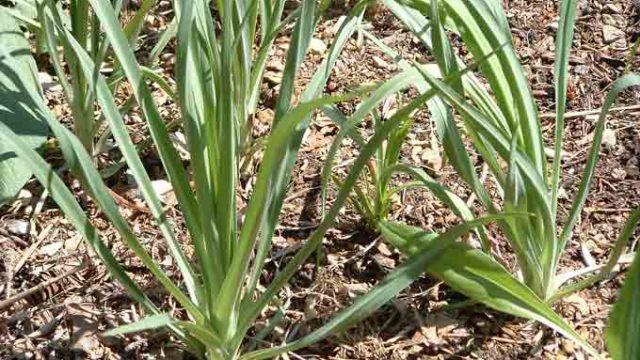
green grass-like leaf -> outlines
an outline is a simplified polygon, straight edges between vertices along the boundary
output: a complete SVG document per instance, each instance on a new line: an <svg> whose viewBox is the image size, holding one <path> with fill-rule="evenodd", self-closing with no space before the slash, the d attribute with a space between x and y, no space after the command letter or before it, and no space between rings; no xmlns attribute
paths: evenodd
<svg viewBox="0 0 640 360"><path fill-rule="evenodd" d="M618 300L615 305L611 314L606 333L607 343L609 352L613 360L627 360L638 359L640 356L640 343L637 341L640 336L640 306L638 306L638 300L640 297L640 252L636 252L635 259L627 275ZM637 208L630 216L629 220L631 224L637 223L640 219L640 208Z"/></svg>

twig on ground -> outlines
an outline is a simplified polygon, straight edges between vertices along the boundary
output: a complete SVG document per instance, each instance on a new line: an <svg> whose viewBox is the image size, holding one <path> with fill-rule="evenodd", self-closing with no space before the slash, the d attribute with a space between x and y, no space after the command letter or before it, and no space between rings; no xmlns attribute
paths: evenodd
<svg viewBox="0 0 640 360"><path fill-rule="evenodd" d="M18 294L10 298L0 301L0 310L7 308L15 303L43 290L49 286L65 278L73 275L84 269L89 265L90 261L86 258L81 265L77 266L70 270L57 277L51 279L41 283Z"/></svg>
<svg viewBox="0 0 640 360"><path fill-rule="evenodd" d="M27 249L23 252L20 258L11 272L7 275L6 287L7 297L11 296L10 289L11 291L11 284L14 277L22 268L35 251L39 246L48 236L50 232L53 227L53 224L49 224L38 236L36 241Z"/></svg>
<svg viewBox="0 0 640 360"><path fill-rule="evenodd" d="M368 253L379 241L382 237L378 235L372 242L367 245L362 249L352 256L337 263L333 265L331 265L332 268L336 268L340 266L356 260L362 257Z"/></svg>
<svg viewBox="0 0 640 360"><path fill-rule="evenodd" d="M592 115L598 115L601 111L601 109L594 109L592 110L585 110L581 111L569 112L565 114L565 119L587 116ZM631 106L614 107L609 110L611 112L617 111L636 110L640 110L640 105L629 105ZM546 113L540 115L540 118L543 119L555 118L557 113Z"/></svg>
<svg viewBox="0 0 640 360"><path fill-rule="evenodd" d="M585 206L584 211L588 213L613 213L626 212L630 212L634 210L635 209L629 208L600 208L586 207Z"/></svg>
<svg viewBox="0 0 640 360"><path fill-rule="evenodd" d="M113 196L117 203L138 212L146 213L147 214L151 214L150 210L144 207L139 206L131 202L114 191L108 188L107 187L108 192Z"/></svg>
<svg viewBox="0 0 640 360"><path fill-rule="evenodd" d="M58 325L65 315L65 311L61 312L50 321L47 323L41 326L36 330L32 332L27 335L28 338L32 338L44 337L52 333L56 329Z"/></svg>

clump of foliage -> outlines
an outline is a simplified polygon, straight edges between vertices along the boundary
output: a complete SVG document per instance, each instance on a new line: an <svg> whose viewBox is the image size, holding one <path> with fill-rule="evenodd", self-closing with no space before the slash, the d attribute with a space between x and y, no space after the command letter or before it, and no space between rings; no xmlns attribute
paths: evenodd
<svg viewBox="0 0 640 360"><path fill-rule="evenodd" d="M609 259L606 264L558 274L558 265L585 204L598 159L608 112L621 92L630 87L640 85L640 76L631 73L616 80L605 99L595 128L591 148L577 193L566 217L558 211L561 174L562 149L569 71L569 56L574 32L577 1L567 0L561 2L561 12L557 36L554 75L555 82L556 112L553 157L548 165L537 108L524 71L518 60L511 41L511 32L501 4L492 0L416 0L399 2L382 1L429 50L436 60L435 66L421 66L409 64L372 35L367 35L401 65L413 67L421 72L423 80L415 85L423 93L434 91L439 95L427 104L434 120L448 160L472 191L483 208L494 214L502 211L530 214L523 217L516 216L498 221L498 227L515 253L519 269L518 278L506 273L494 256L485 233L479 232L483 249L477 250L459 243L457 253L442 257L442 264L433 264L426 270L442 278L451 286L475 300L502 311L532 319L537 319L542 313L537 309L522 310L524 304L514 290L505 291L504 284L513 283L521 294L529 293L549 304L567 295L608 278L619 261L631 255L622 255L638 221L638 211L632 214L614 245ZM453 81L448 80L449 75L457 73L466 65L455 53L448 37L449 32L458 37L476 61L486 59L477 65L489 88L471 72ZM463 142L463 134L469 139L475 150L487 165L498 191L499 200L494 199L479 177ZM386 238L406 253L411 254L417 229L394 223L398 231L384 234ZM458 215L465 218L469 215L463 203L451 203L451 196L445 191L433 192ZM482 279L478 276L483 270L490 270Z"/></svg>
<svg viewBox="0 0 640 360"><path fill-rule="evenodd" d="M338 97L320 97L321 91L343 46L355 30L362 16L364 4L358 5L343 22L331 49L297 104L292 101L296 77L322 9L314 0L303 0L287 21L294 25L271 133L265 140L264 154L243 219L239 221L236 199L244 126L250 114L246 101L260 72L260 51L255 59L251 50L258 18L264 40L273 36L270 18L278 25L284 1L267 2L219 0L214 4L219 18L212 17L207 0L175 1L175 35L177 39L176 89L169 89L175 94L190 154L188 171L169 138L169 132L149 89L144 68L137 61L126 28L121 27L118 16L119 4L103 0L89 0L88 14L104 31L104 53L118 65L122 78L131 88L134 104L139 106L168 179L171 183L189 235L188 246L194 250L193 259L186 256L185 245L179 241L132 141L108 80L100 71L101 66L62 20L54 1L45 1L39 9L39 18L52 50L55 40L64 44L65 52L72 52L80 75L70 72L69 77L80 76L100 107L100 113L119 148L162 235L180 276L177 280L154 260L120 212L82 139L48 114L45 118L58 141L68 167L100 210L118 232L122 240L179 306L179 311L158 308L127 273L101 238L70 190L51 166L8 126L0 122L0 139L26 164L109 270L111 274L144 309L148 315L139 321L108 331L112 336L156 328L169 328L195 356L211 359L264 359L307 346L351 325L384 304L420 275L425 266L468 231L502 216L491 216L456 226L397 268L368 293L337 314L323 326L299 339L271 349L255 350L255 342L244 342L254 323L269 306L277 303L278 293L319 245L347 199L361 171L385 139L434 93L423 94L388 119L362 148L325 218L289 262L266 283L261 278L296 157L314 110L357 95L366 97L374 108L383 100L368 88Z"/></svg>
<svg viewBox="0 0 640 360"><path fill-rule="evenodd" d="M369 161L349 198L351 204L362 219L367 230L376 233L377 223L381 220L386 219L392 208L398 201L399 193L408 188L417 184L413 182L399 186L391 186L392 175L405 167L400 164L401 147L413 123L411 115L405 121L395 128L391 132ZM395 113L397 105L396 95L393 94L383 101L381 112L376 109L371 110L372 127L374 132L381 128L384 122ZM334 141L330 150L329 161L325 162L322 173L322 193L323 205L325 201L330 177L337 184L341 184L341 179L333 174L333 159L338 149L339 141ZM349 121L336 107L324 107L324 113L333 119L335 123L341 125ZM358 132L354 131L349 136L359 146L364 146L364 139Z"/></svg>

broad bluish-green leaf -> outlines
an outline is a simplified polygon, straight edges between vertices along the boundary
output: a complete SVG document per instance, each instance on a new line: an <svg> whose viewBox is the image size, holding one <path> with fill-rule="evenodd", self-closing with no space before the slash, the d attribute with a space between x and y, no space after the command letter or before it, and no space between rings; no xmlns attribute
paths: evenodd
<svg viewBox="0 0 640 360"><path fill-rule="evenodd" d="M434 261L425 267L425 271L442 279L451 287L472 299L496 310L529 319L539 321L578 343L591 353L597 355L596 351L577 334L574 329L533 293L528 287L518 280L493 259L480 250L475 249L463 242L457 242L450 246ZM431 242L436 241L437 237L420 229L403 224L386 222L381 228L384 238L395 246L405 254L411 256Z"/></svg>
<svg viewBox="0 0 640 360"><path fill-rule="evenodd" d="M27 144L34 149L43 144L48 133L45 117L51 116L44 104L38 79L36 66L32 57L29 44L14 18L6 12L5 8L0 8L0 122L8 126ZM17 159L14 152L4 143L0 143L0 205L11 199L28 180L32 174L32 170Z"/></svg>
<svg viewBox="0 0 640 360"><path fill-rule="evenodd" d="M0 6L0 12L5 12L21 22L25 25L34 28L40 27L37 21L37 14L36 1L32 0L14 0L15 5L11 7L4 5Z"/></svg>

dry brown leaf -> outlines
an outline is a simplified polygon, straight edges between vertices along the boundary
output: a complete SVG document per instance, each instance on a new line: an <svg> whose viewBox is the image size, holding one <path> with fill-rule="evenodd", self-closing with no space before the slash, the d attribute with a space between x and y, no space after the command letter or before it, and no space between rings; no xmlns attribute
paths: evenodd
<svg viewBox="0 0 640 360"><path fill-rule="evenodd" d="M98 337L99 325L99 320L96 315L98 310L93 303L87 302L81 297L77 296L72 296L65 300L65 304L67 312L67 319L71 332L71 338L69 342L69 347L71 350L81 352L89 359L101 359L103 355L103 350Z"/></svg>

